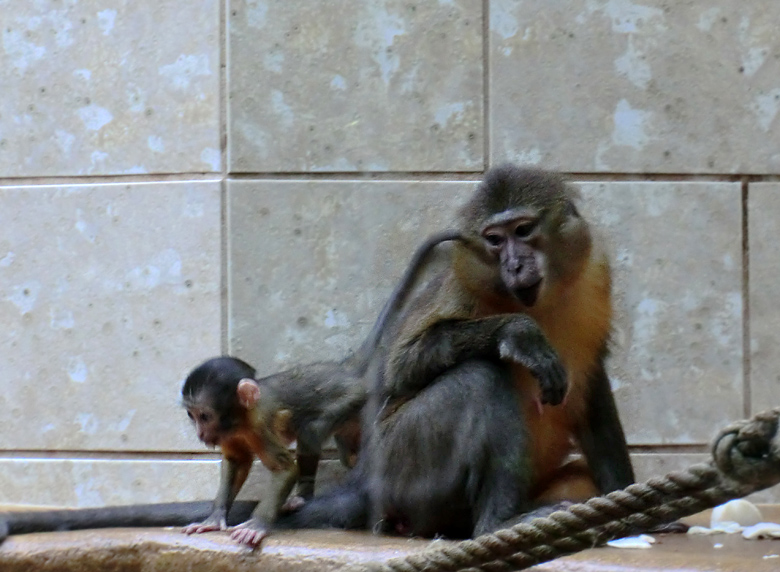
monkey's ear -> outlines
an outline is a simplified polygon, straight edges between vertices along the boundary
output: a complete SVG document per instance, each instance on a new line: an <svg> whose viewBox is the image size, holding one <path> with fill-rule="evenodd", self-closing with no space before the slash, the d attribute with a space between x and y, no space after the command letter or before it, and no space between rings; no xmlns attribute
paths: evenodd
<svg viewBox="0 0 780 572"><path fill-rule="evenodd" d="M260 390L258 385L253 379L245 378L239 381L237 389L237 393L240 404L246 409L252 409L260 399Z"/></svg>

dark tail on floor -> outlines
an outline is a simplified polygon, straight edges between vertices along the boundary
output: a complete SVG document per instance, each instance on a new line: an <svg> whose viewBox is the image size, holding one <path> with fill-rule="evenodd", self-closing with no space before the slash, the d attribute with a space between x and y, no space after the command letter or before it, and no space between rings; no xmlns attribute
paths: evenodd
<svg viewBox="0 0 780 572"><path fill-rule="evenodd" d="M182 526L195 522L205 520L212 512L213 501L186 502L147 504L81 509L48 510L0 513L0 542L10 535L44 532L76 530L98 528L138 527ZM236 501L231 509L228 520L230 524L238 524L249 519L257 501Z"/></svg>

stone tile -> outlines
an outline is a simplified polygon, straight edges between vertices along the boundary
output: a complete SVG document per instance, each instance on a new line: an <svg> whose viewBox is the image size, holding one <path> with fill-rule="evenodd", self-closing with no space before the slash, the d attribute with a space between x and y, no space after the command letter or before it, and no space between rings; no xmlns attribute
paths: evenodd
<svg viewBox="0 0 780 572"><path fill-rule="evenodd" d="M7 458L0 460L0 504L33 504L47 506L86 507L140 503L168 502L213 499L219 482L219 459L186 460L164 459L75 459ZM255 462L245 485L237 498L241 500L261 498L270 485L270 472L259 462ZM326 490L342 480L348 471L337 460L323 460L318 470L316 485L318 493Z"/></svg>
<svg viewBox="0 0 780 572"><path fill-rule="evenodd" d="M0 503L15 503L78 508L139 503L169 502L212 499L216 493L219 476L219 460L82 460L60 459L0 459Z"/></svg>
<svg viewBox="0 0 780 572"><path fill-rule="evenodd" d="M229 96L229 167L232 172L367 171L480 171L483 167L483 134L482 3L478 0L409 3L395 0L368 3L327 0L293 3L285 1L229 0L229 43L228 76Z"/></svg>
<svg viewBox="0 0 780 572"><path fill-rule="evenodd" d="M684 471L695 464L706 463L711 460L711 455L707 453L633 453L631 458L634 469L637 482L642 482L655 477L662 477L673 472Z"/></svg>
<svg viewBox="0 0 780 572"><path fill-rule="evenodd" d="M777 248L777 238L780 234L780 183L758 183L749 185L748 194L749 282L751 354L750 366L751 400L751 409L754 413L768 408L780 406L780 360L776 349L780 346L780 307L778 303L778 277L780 273L780 255Z"/></svg>
<svg viewBox="0 0 780 572"><path fill-rule="evenodd" d="M0 187L0 221L0 407L6 414L0 432L3 449L35 449L168 450L174 448L200 448L179 405L180 383L186 373L200 361L221 351L220 183L203 181L173 183Z"/></svg>
<svg viewBox="0 0 780 572"><path fill-rule="evenodd" d="M446 228L458 206L474 190L475 182L460 182L272 181L229 181L229 325L230 349L254 365L260 373L270 373L295 363L340 358L362 341L407 263L413 250L430 232Z"/></svg>
<svg viewBox="0 0 780 572"><path fill-rule="evenodd" d="M584 213L603 228L613 253L614 293L617 315L610 372L630 443L675 444L707 443L724 424L743 417L741 191L739 183L583 183Z"/></svg>
<svg viewBox="0 0 780 572"><path fill-rule="evenodd" d="M494 0L490 1L490 162L512 159L572 171L625 172L780 173L780 36L775 23L780 19L780 4L772 0L697 2L598 0L568 2Z"/></svg>
<svg viewBox="0 0 780 572"><path fill-rule="evenodd" d="M219 110L219 0L160 2L156 0L79 2L1 0L3 48L0 54L0 172L7 176L33 176L173 172L197 172L220 171Z"/></svg>
<svg viewBox="0 0 780 572"><path fill-rule="evenodd" d="M641 482L653 477L662 477L669 473L677 471L684 471L694 464L709 462L712 458L709 453L696 454L692 453L641 453L632 455L632 461L635 471L637 482ZM776 503L780 501L780 486L776 486L745 497L755 503Z"/></svg>

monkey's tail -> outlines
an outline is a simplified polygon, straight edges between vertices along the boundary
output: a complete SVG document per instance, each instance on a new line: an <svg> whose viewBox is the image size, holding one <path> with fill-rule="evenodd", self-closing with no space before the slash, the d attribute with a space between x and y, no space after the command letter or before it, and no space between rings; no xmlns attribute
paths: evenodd
<svg viewBox="0 0 780 572"><path fill-rule="evenodd" d="M366 529L369 511L369 498L365 487L351 479L351 481L337 487L321 496L315 497L306 502L300 509L293 513L283 515L276 521L275 528L286 529L313 528Z"/></svg>
<svg viewBox="0 0 780 572"><path fill-rule="evenodd" d="M358 375L363 375L366 371L388 325L388 321L397 314L415 285L420 273L425 267L424 263L436 246L443 242L463 240L463 234L457 230L451 229L436 233L427 238L425 242L416 249L403 275L383 307L367 338L355 353L352 359Z"/></svg>
<svg viewBox="0 0 780 572"><path fill-rule="evenodd" d="M202 521L212 513L213 501L182 502L117 506L95 508L27 511L0 513L0 543L9 535L99 528L184 526L193 522ZM231 509L229 516L229 524L234 524L248 520L257 501L237 501Z"/></svg>

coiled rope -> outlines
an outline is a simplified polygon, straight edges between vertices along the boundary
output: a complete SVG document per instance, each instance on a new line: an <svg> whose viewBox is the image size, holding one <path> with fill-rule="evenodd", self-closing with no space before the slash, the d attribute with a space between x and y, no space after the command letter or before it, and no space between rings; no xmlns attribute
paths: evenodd
<svg viewBox="0 0 780 572"><path fill-rule="evenodd" d="M613 539L647 530L769 487L780 482L780 436L778 430L779 408L756 414L752 419L736 422L721 430L712 445L712 460L660 478L655 478L556 512L544 518L539 518L469 540L430 548L418 553L380 563L363 564L350 568L355 572L427 572L460 571L466 572L522 570L537 564L593 547Z"/></svg>

